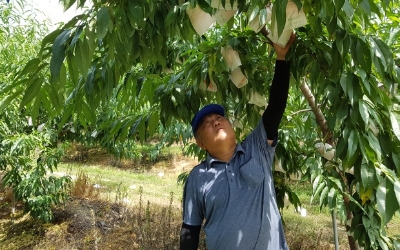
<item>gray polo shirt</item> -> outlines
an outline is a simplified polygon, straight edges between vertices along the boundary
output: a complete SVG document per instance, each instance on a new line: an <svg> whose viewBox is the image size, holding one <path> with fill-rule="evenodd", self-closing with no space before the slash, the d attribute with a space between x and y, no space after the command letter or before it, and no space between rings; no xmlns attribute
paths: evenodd
<svg viewBox="0 0 400 250"><path fill-rule="evenodd" d="M188 225L199 226L204 222L204 230L206 234L206 242L208 250L221 249L231 250L236 249L244 250L251 249L269 249L273 250L288 249L276 200L271 168L275 151L276 141L271 148L267 143L267 139L262 120L245 140L237 145L236 151L231 160L227 163L214 158L208 155L206 160L197 166L191 171L185 184L183 222Z"/></svg>

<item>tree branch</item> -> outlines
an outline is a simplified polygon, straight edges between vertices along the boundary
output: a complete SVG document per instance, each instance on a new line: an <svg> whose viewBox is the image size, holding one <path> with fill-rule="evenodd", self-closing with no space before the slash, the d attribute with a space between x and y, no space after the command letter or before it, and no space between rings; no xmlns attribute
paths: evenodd
<svg viewBox="0 0 400 250"><path fill-rule="evenodd" d="M315 98L305 80L303 80L300 85L300 88L310 107L316 118L316 121L318 125L321 129L323 136L326 142L327 143L333 146L334 146L334 144L333 135L328 126L325 118L321 110L317 104Z"/></svg>

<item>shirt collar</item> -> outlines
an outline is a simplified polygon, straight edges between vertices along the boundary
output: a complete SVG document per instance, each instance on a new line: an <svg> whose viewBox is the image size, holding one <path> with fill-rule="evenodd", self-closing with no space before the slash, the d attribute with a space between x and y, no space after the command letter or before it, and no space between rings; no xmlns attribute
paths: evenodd
<svg viewBox="0 0 400 250"><path fill-rule="evenodd" d="M221 162L220 163L225 162L217 158L215 158L208 153L207 154L206 162L207 164L207 169L208 171L211 167L213 163ZM232 160L235 157L238 152L246 153L245 152L240 142L236 146L235 152L233 156L232 155Z"/></svg>

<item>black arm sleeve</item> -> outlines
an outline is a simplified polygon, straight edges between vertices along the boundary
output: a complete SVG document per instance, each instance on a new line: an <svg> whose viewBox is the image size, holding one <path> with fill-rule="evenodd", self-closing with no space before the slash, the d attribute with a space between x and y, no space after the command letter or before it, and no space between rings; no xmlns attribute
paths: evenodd
<svg viewBox="0 0 400 250"><path fill-rule="evenodd" d="M182 223L182 226L180 234L180 250L197 250L199 243L199 237L201 226L191 226L184 223Z"/></svg>
<svg viewBox="0 0 400 250"><path fill-rule="evenodd" d="M282 118L284 111L286 107L287 100L289 87L290 73L290 66L289 62L281 60L277 60L275 65L275 69L274 76L270 89L268 105L262 116L263 121L265 130L267 134L267 138L270 140L276 140L278 133L278 128Z"/></svg>

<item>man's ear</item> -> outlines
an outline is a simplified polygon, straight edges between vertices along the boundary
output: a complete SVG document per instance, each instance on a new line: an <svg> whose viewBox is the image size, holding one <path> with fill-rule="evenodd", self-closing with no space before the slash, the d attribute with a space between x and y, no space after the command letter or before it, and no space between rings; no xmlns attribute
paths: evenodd
<svg viewBox="0 0 400 250"><path fill-rule="evenodd" d="M206 150L206 148L205 148L203 143L200 139L196 139L196 143L198 146L204 150Z"/></svg>

